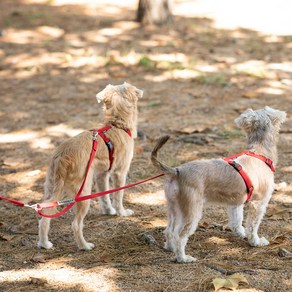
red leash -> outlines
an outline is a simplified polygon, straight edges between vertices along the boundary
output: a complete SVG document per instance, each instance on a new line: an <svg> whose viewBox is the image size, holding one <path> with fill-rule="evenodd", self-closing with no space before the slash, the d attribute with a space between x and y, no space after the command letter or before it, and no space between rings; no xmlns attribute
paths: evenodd
<svg viewBox="0 0 292 292"><path fill-rule="evenodd" d="M6 197L0 196L0 200L5 200L17 205L25 207L29 207L35 209L39 215L49 218L53 218L58 217L63 215L71 209L74 205L77 202L103 196L118 191L133 187L151 180L155 179L164 175L165 174L160 174L156 176L125 186L89 195L80 197L84 187L87 177L89 170L94 159L98 144L97 140L97 136L99 136L103 139L107 146L109 151L109 158L110 164L109 169L110 171L113 161L113 145L110 140L106 137L104 133L112 127L110 126L106 126L102 128L97 130L91 130L93 133L93 141L92 148L89 160L87 166L83 182L79 190L74 198L70 199L65 199L57 202L53 202L39 203L33 205L29 205L19 201L12 199ZM53 214L45 214L41 212L41 210L58 206L62 205L68 205L57 213ZM125 132L127 132L130 137L131 133L129 130Z"/></svg>
<svg viewBox="0 0 292 292"><path fill-rule="evenodd" d="M131 184L121 187L89 195L80 197L80 196L70 199L66 199L56 202L38 203L33 205L29 205L19 201L12 199L6 197L0 196L0 199L5 200L20 206L25 207L29 207L35 209L38 213L39 214L44 217L53 218L58 217L64 214L71 209L76 202L78 202L103 196L118 191L134 187L135 186L142 184L148 181L153 180L162 176L164 176L164 173L148 178L139 182ZM65 204L69 204L69 205L59 212L55 214L51 215L44 214L40 212L41 210L58 206L65 205Z"/></svg>

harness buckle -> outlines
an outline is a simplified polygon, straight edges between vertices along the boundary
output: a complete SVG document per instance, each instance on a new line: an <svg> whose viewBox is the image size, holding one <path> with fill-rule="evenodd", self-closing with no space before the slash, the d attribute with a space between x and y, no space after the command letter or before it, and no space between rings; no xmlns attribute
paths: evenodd
<svg viewBox="0 0 292 292"><path fill-rule="evenodd" d="M93 140L97 140L98 134L99 136L98 132L95 132L95 130L92 134L92 138Z"/></svg>
<svg viewBox="0 0 292 292"><path fill-rule="evenodd" d="M230 164L238 171L241 171L242 170L242 166L233 160Z"/></svg>
<svg viewBox="0 0 292 292"><path fill-rule="evenodd" d="M112 152L113 146L113 145L111 141L105 141L106 144L110 152L111 150Z"/></svg>

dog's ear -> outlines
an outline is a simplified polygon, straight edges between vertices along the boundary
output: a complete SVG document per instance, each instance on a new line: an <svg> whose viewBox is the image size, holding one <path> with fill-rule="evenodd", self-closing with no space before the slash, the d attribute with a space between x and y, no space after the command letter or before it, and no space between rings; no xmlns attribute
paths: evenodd
<svg viewBox="0 0 292 292"><path fill-rule="evenodd" d="M131 88L134 92L138 99L142 98L143 94L143 91L130 84L126 82L123 83L124 88Z"/></svg>
<svg viewBox="0 0 292 292"><path fill-rule="evenodd" d="M105 103L106 102L106 98L111 90L112 88L113 90L114 86L110 84L108 85L100 92L96 94L96 98L98 102L98 103L103 102Z"/></svg>
<svg viewBox="0 0 292 292"><path fill-rule="evenodd" d="M259 118L255 112L251 109L248 109L240 115L236 120L235 118L235 122L238 127L243 129L247 131L253 129L257 128L260 124Z"/></svg>
<svg viewBox="0 0 292 292"><path fill-rule="evenodd" d="M267 105L264 109L267 113L269 117L270 118L273 125L279 127L286 119L286 112L274 109L268 106Z"/></svg>

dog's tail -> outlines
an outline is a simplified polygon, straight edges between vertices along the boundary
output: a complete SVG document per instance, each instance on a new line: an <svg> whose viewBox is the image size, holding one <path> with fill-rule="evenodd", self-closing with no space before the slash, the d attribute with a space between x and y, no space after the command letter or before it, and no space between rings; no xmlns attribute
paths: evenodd
<svg viewBox="0 0 292 292"><path fill-rule="evenodd" d="M169 175L176 176L177 176L177 170L174 168L170 167L165 164L161 162L157 159L157 153L160 148L167 142L170 137L167 135L160 137L151 153L151 160L154 166L156 167L164 173Z"/></svg>
<svg viewBox="0 0 292 292"><path fill-rule="evenodd" d="M55 200L61 200L64 195L64 183L67 170L62 166L61 157L56 157L55 155L52 159L48 169L44 185L44 199L46 200L51 199L53 196Z"/></svg>

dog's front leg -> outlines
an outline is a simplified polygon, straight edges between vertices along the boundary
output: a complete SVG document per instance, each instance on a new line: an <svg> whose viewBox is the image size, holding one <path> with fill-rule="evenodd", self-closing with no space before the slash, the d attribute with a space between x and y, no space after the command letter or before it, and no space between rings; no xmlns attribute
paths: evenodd
<svg viewBox="0 0 292 292"><path fill-rule="evenodd" d="M102 214L107 215L116 215L117 213L116 211L113 207L111 203L110 196L108 195L104 195L106 196L99 197L98 199L100 206L102 210ZM98 189L98 191L104 191L109 189L109 172L105 172L103 173L99 173L97 176L96 182Z"/></svg>
<svg viewBox="0 0 292 292"><path fill-rule="evenodd" d="M267 204L268 204L269 200L265 198L264 200L260 201L253 201L249 202L248 207L248 216L247 218L246 229L248 241L251 246L265 246L269 244L269 242L265 237L261 237L261 239L258 235L258 229L262 219L265 213Z"/></svg>
<svg viewBox="0 0 292 292"><path fill-rule="evenodd" d="M239 205L241 206L229 206L227 207L227 211L229 219L229 226L232 231L237 235L243 238L247 237L246 236L245 230L243 226L242 227L243 217L243 209L244 205Z"/></svg>
<svg viewBox="0 0 292 292"><path fill-rule="evenodd" d="M134 213L135 212L130 209L125 209L123 205L123 200L124 190L114 193L112 198L113 200L113 205L117 212L117 215L122 216L130 216L134 214ZM126 182L126 173L115 172L114 174L113 172L113 180L114 188L118 188L124 186Z"/></svg>

